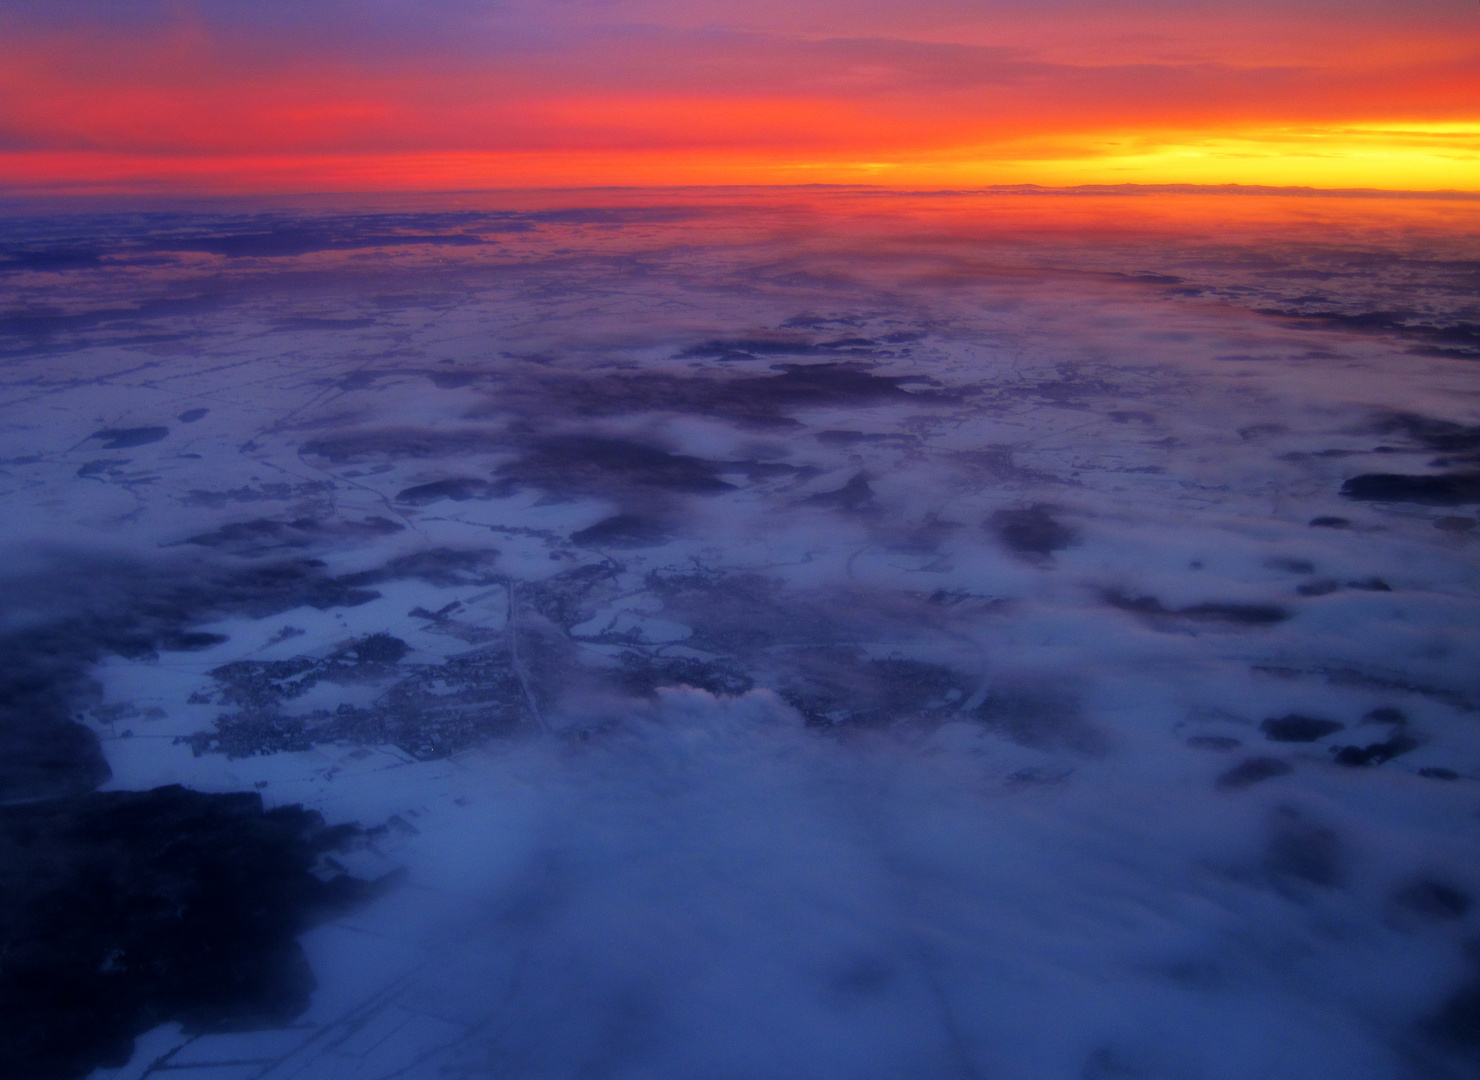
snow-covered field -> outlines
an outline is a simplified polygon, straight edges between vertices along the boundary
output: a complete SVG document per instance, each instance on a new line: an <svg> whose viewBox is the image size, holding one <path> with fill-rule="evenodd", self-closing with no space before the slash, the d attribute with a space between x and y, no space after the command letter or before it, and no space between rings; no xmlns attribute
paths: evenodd
<svg viewBox="0 0 1480 1080"><path fill-rule="evenodd" d="M96 1068L94 1080L389 1080L393 1077L1113 1080L1347 1080L1472 1076L1480 1049L1479 863L1480 813L1480 202L1232 196L924 196L742 191L474 195L418 202L12 215L0 231L0 540L6 696L0 731L0 797L14 804L178 784L202 793L249 792L363 828L314 868L381 884L299 937L317 985L304 1012L273 1027L155 1012L126 1066ZM115 948L98 979L132 962Z"/></svg>

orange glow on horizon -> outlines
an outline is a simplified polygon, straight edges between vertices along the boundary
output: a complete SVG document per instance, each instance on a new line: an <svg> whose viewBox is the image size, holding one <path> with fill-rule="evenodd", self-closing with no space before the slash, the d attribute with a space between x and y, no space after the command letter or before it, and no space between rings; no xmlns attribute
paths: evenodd
<svg viewBox="0 0 1480 1080"><path fill-rule="evenodd" d="M1055 28L1027 10L995 25L960 28L960 43L900 37L831 37L694 30L684 25L578 27L484 53L472 48L433 56L387 41L341 48L213 30L201 1L184 17L110 34L95 27L0 27L0 190L15 193L165 191L251 192L409 190L592 185L865 183L898 187L1184 183L1480 191L1480 17L1470 35L1358 21L1311 45L1291 35L1310 18L1215 15L1147 23L1145 12L1125 16L1158 32L1112 34L1114 10ZM1225 30L1212 54L1196 54L1197 26ZM1088 34L1098 25L1107 43L1097 55Z"/></svg>

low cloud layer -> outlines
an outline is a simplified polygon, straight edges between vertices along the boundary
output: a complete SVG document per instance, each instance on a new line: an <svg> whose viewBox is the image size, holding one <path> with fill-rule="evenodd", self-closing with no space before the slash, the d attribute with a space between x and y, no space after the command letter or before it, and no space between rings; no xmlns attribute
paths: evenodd
<svg viewBox="0 0 1480 1080"><path fill-rule="evenodd" d="M142 818L123 849L86 824L111 805L226 807L287 866L265 903L280 960L247 996L203 1013L168 972L109 1046L33 1054L56 1077L141 1080L158 1059L184 1080L249 1060L255 1077L946 1077L1408 1080L1468 1075L1478 1052L1473 790L1480 781L1475 562L1474 262L1470 203L1186 194L892 198L845 190L787 201L734 190L721 196L580 198L26 218L0 236L4 275L25 300L0 314L4 383L0 748L3 841L38 859L33 816L66 834L77 865L143 866L117 879L119 903L145 903L171 844L228 845L190 814ZM96 969L102 996L148 955L193 956L227 931L198 922L142 943L102 927L74 962L26 969L53 988ZM22 879L5 879L0 904L40 911ZM356 903L315 907L313 878Z"/></svg>

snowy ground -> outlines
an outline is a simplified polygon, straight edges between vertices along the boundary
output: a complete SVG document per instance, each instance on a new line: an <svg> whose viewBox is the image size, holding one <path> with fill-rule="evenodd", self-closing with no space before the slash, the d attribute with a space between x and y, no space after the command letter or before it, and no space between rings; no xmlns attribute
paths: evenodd
<svg viewBox="0 0 1480 1080"><path fill-rule="evenodd" d="M1480 313L1479 204L1188 196L1136 198L776 196L740 193L472 197L419 206L12 217L0 243L0 471L7 663L50 679L48 694L98 737L115 790L250 791L372 829L344 868L369 880L399 869L398 885L302 938L320 988L288 1030L199 1034L169 1023L141 1037L131 1063L94 1080L505 1078L1416 1078L1472 1075L1480 1039L1475 913L1480 800ZM56 795L19 763L0 761L14 798Z"/></svg>

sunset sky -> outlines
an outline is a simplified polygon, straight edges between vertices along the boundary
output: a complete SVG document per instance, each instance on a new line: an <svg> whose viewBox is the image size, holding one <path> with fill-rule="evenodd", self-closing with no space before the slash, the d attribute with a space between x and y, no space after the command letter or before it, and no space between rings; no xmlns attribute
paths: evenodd
<svg viewBox="0 0 1480 1080"><path fill-rule="evenodd" d="M0 191L335 191L598 185L863 183L919 187L1003 184L1220 183L1356 188L1480 190L1480 4L1472 0L1243 0L758 0L736 6L692 0L257 0L251 4L218 0L0 0Z"/></svg>

